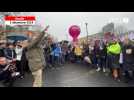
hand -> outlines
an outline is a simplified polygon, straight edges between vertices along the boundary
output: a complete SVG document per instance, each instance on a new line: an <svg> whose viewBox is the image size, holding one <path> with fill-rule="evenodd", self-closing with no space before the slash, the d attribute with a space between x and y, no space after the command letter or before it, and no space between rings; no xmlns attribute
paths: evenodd
<svg viewBox="0 0 134 100"><path fill-rule="evenodd" d="M9 64L13 61L8 59L7 62L7 64Z"/></svg>

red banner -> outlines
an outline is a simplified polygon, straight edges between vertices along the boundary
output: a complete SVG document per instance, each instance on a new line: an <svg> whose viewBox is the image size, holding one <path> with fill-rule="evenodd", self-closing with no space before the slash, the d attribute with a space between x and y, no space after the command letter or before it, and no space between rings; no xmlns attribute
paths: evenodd
<svg viewBox="0 0 134 100"><path fill-rule="evenodd" d="M8 21L21 21L19 20L23 21L28 20L30 21L33 20L31 21L35 20L35 16L5 16L5 20Z"/></svg>

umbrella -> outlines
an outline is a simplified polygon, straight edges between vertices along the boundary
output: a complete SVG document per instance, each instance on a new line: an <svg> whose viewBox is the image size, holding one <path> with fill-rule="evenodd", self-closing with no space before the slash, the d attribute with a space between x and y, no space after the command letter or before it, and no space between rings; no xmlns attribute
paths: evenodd
<svg viewBox="0 0 134 100"><path fill-rule="evenodd" d="M21 41L28 40L29 39L27 35L21 34L10 34L12 35L8 35L7 38L7 39L15 41Z"/></svg>

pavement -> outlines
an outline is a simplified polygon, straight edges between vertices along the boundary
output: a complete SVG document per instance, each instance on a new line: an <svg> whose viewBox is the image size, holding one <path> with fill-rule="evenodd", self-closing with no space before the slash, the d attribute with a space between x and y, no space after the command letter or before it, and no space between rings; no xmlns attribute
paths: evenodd
<svg viewBox="0 0 134 100"><path fill-rule="evenodd" d="M126 83L122 81L120 82L115 81L107 74L109 73L97 72L96 72L94 68L91 68L91 66L89 66L82 64L76 64L68 63L63 66L59 66L50 68L46 68L44 71L43 76L43 87L133 87L134 82ZM19 79L14 83L14 87L32 87L32 79L33 79L31 74L26 74L25 78L23 79ZM3 86L0 82L0 87L4 87Z"/></svg>

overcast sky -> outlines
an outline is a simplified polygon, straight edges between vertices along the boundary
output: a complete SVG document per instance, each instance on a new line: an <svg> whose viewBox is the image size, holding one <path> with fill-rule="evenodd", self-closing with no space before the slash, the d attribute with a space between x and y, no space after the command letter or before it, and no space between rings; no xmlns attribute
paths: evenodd
<svg viewBox="0 0 134 100"><path fill-rule="evenodd" d="M68 33L68 30L71 25L79 25L81 29L81 33L79 37L87 36L86 35L86 31L85 22L89 23L88 24L88 28L89 34L93 34L98 32L101 31L102 27L108 23L108 22L112 20L113 21L117 24L119 24L121 23L125 25L128 29L134 29L134 12L31 12L36 16L38 23L39 23L44 27L48 25L50 25L50 28L48 30L49 33L57 37L59 39L57 40L67 39L67 36L70 41L71 39L71 38ZM123 17L124 18L129 18L129 20L124 20L125 23L123 23Z"/></svg>

